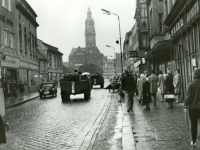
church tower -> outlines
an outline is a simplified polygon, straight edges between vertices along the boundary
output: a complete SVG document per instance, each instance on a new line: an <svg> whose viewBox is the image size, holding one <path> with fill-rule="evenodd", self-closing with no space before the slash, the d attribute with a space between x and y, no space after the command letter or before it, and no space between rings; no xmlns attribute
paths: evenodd
<svg viewBox="0 0 200 150"><path fill-rule="evenodd" d="M86 22L85 20L85 37L86 47L96 47L96 35L94 25L94 21L92 17L92 14L89 7L88 9Z"/></svg>

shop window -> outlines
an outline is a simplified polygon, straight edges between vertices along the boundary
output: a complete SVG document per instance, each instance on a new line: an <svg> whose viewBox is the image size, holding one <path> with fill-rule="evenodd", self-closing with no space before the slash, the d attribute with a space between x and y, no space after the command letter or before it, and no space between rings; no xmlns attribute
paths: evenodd
<svg viewBox="0 0 200 150"><path fill-rule="evenodd" d="M39 81L43 78L42 74L39 75L38 71L31 71L30 76L31 74L31 86L39 84Z"/></svg>
<svg viewBox="0 0 200 150"><path fill-rule="evenodd" d="M28 81L27 74L27 70L25 69L19 69L19 81L23 81L21 82L26 86L28 86Z"/></svg>

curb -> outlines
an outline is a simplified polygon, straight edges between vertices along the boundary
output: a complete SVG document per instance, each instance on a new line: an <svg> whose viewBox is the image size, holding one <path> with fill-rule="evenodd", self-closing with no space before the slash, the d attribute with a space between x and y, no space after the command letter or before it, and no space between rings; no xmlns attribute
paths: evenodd
<svg viewBox="0 0 200 150"><path fill-rule="evenodd" d="M129 112L128 114L126 111L127 110L126 103L122 102L123 120L122 118L122 149L125 150L136 150L136 145L134 137L132 130L132 126L131 124Z"/></svg>
<svg viewBox="0 0 200 150"><path fill-rule="evenodd" d="M39 96L34 96L28 99L18 102L5 106L5 108L8 108L16 106L27 102L40 96L38 95Z"/></svg>

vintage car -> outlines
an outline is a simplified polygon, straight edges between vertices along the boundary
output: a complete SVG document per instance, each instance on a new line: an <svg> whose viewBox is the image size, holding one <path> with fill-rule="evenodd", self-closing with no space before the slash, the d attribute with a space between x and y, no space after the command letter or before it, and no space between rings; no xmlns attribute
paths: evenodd
<svg viewBox="0 0 200 150"><path fill-rule="evenodd" d="M41 99L47 97L45 96L50 96L54 97L57 96L57 88L55 82L45 82L40 85L39 94Z"/></svg>
<svg viewBox="0 0 200 150"><path fill-rule="evenodd" d="M100 85L100 88L104 88L104 80L103 76L97 73L98 74L92 74L90 78L91 78L91 87L93 87L93 85Z"/></svg>

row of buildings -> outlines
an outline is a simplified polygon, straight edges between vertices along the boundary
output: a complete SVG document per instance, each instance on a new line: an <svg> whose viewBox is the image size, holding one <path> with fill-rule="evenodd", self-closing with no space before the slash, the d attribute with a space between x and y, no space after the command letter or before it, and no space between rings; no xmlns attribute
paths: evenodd
<svg viewBox="0 0 200 150"><path fill-rule="evenodd" d="M37 15L30 5L28 4L26 0L0 0L0 69L0 80L2 81L0 85L0 92L5 92L5 96L12 92L13 88L13 84L16 89L18 84L21 80L25 86L25 92L34 92L38 90L39 82L40 84L42 80L46 81L53 80L58 81L62 74L62 53L58 49L58 48L50 45L37 38L37 29L39 25L36 20Z"/></svg>
<svg viewBox="0 0 200 150"><path fill-rule="evenodd" d="M144 69L149 72L152 70L162 70L165 74L167 69L170 69L173 73L176 68L180 70L182 78L182 96L184 97L186 92L186 88L188 84L193 78L193 73L196 68L200 65L200 58L199 54L200 50L200 28L200 10L199 12L200 4L200 0L137 0L137 6L135 16L136 23L130 31L126 33L126 39L125 37L123 48L124 64L126 68L135 72L143 73Z"/></svg>

